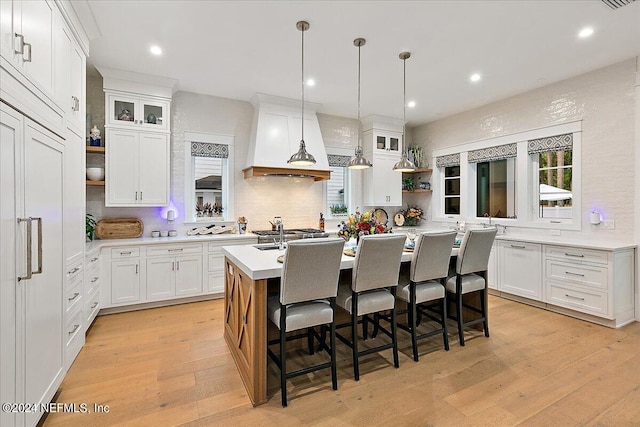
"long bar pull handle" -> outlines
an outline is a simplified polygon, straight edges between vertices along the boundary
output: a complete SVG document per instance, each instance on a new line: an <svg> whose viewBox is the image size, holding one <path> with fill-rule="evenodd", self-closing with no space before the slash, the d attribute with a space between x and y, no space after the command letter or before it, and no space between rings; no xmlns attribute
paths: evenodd
<svg viewBox="0 0 640 427"><path fill-rule="evenodd" d="M38 234L37 238L38 242L38 270L33 272L33 274L42 274L43 270L43 261L42 228L42 217L31 217L31 219L38 222Z"/></svg>
<svg viewBox="0 0 640 427"><path fill-rule="evenodd" d="M172 261L172 271L176 270L175 269L175 262Z"/></svg>
<svg viewBox="0 0 640 427"><path fill-rule="evenodd" d="M578 300L584 301L585 299L586 298L574 296L569 294L565 294L566 297Z"/></svg>
<svg viewBox="0 0 640 427"><path fill-rule="evenodd" d="M521 245L515 245L511 244L510 246L515 249L525 249L526 247L527 246Z"/></svg>
<svg viewBox="0 0 640 427"><path fill-rule="evenodd" d="M79 324L75 324L72 330L68 332L69 335L73 335L79 328L80 326Z"/></svg>
<svg viewBox="0 0 640 427"><path fill-rule="evenodd" d="M568 271L565 271L565 272L566 275L570 275L582 277L586 276L584 274L576 273Z"/></svg>
<svg viewBox="0 0 640 427"><path fill-rule="evenodd" d="M27 223L27 227L26 254L26 261L27 271L25 276L19 276L18 281L32 279L32 218L18 218L18 223L25 222Z"/></svg>
<svg viewBox="0 0 640 427"><path fill-rule="evenodd" d="M68 298L68 301L72 301L76 299L80 294L77 292L75 292L73 296L74 297Z"/></svg>
<svg viewBox="0 0 640 427"><path fill-rule="evenodd" d="M584 258L584 254L580 254L570 253L565 252L565 256L573 257L577 257Z"/></svg>
<svg viewBox="0 0 640 427"><path fill-rule="evenodd" d="M28 52L29 53L28 58L24 58L24 55L23 56L24 59L22 60L25 62L32 62L32 47L31 43L24 43L24 46L28 46L29 47Z"/></svg>
<svg viewBox="0 0 640 427"><path fill-rule="evenodd" d="M179 270L179 265L180 267L179 261L176 262L177 266L177 270Z"/></svg>
<svg viewBox="0 0 640 427"><path fill-rule="evenodd" d="M135 267L135 274L138 274L138 264L136 264Z"/></svg>
<svg viewBox="0 0 640 427"><path fill-rule="evenodd" d="M14 53L22 55L23 53L24 55L24 45L25 45L24 41L24 37L23 35L18 33L14 33L15 38L18 39L19 39L19 44L18 49L15 49L15 40L14 43Z"/></svg>

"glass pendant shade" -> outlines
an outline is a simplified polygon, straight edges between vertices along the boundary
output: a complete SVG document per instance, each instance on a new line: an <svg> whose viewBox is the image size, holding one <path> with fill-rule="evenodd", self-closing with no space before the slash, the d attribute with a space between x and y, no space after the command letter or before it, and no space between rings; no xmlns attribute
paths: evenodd
<svg viewBox="0 0 640 427"><path fill-rule="evenodd" d="M308 30L310 26L308 22L304 21L298 21L296 27L301 33L301 48L302 56L301 54L302 72L302 95L301 108L302 112L301 119L301 137L299 149L295 154L291 156L287 163L298 166L309 166L315 164L316 160L311 154L307 152L304 137L304 84L304 32Z"/></svg>
<svg viewBox="0 0 640 427"><path fill-rule="evenodd" d="M355 156L348 162L347 168L357 170L366 169L373 166L363 155L363 152L361 144L361 138L362 130L361 132L360 111L360 49L367 41L363 38L356 38L354 41L354 46L358 47L358 145L355 150Z"/></svg>
<svg viewBox="0 0 640 427"><path fill-rule="evenodd" d="M403 52L399 54L399 58L403 61L403 132L402 145L405 145L406 130L405 126L406 122L406 59L410 58L411 55L410 52ZM408 160L407 156L406 151L402 150L403 154L399 162L394 165L393 170L399 172L414 172L416 168L412 162Z"/></svg>

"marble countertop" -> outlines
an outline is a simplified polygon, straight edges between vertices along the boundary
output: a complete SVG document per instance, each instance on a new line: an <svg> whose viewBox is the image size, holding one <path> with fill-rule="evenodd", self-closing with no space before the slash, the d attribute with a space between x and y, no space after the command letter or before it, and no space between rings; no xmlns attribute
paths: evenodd
<svg viewBox="0 0 640 427"><path fill-rule="evenodd" d="M240 234L222 233L224 234L209 235L162 237L155 238L151 237L143 237L128 239L115 239L95 240L86 244L86 251L89 252L104 247L110 247L144 245L163 244L186 243L197 243L220 242L232 241L236 242L241 241L255 241L259 237L252 233Z"/></svg>

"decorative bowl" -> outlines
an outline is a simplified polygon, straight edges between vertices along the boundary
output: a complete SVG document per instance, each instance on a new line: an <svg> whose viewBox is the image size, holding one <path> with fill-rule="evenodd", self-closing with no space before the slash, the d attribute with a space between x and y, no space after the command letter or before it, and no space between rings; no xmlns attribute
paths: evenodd
<svg viewBox="0 0 640 427"><path fill-rule="evenodd" d="M86 170L86 176L88 180L95 181L100 181L104 180L105 176L105 173L104 168L98 167L87 167Z"/></svg>

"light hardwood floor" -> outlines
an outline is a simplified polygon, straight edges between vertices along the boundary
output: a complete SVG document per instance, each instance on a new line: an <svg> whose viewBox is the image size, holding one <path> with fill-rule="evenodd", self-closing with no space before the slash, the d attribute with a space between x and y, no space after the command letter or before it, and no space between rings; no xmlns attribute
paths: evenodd
<svg viewBox="0 0 640 427"><path fill-rule="evenodd" d="M400 331L400 369L393 369L390 350L362 358L360 382L354 382L349 348L338 342L339 390L332 391L328 370L288 381L289 407L281 408L277 368L269 361L269 403L256 408L252 407L223 338L223 300L218 300L98 317L87 337L87 341L60 388L57 402L109 405L109 413L91 414L51 413L43 426L173 426L177 425L276 426L318 425L327 426L415 425L424 426L640 426L640 323L634 323L618 330L610 329L492 296L489 301L491 338L486 338L479 332L469 332L465 348L458 346L454 324L450 327L451 349L444 352L439 336L420 342L420 362L413 362L409 335ZM289 358L295 361L301 358L294 349Z"/></svg>

